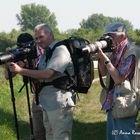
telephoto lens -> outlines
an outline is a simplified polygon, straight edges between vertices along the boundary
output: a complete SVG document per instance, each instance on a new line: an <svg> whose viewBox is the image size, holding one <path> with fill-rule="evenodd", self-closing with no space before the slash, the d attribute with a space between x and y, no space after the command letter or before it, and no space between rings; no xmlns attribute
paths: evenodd
<svg viewBox="0 0 140 140"><path fill-rule="evenodd" d="M97 49L100 48L105 52L112 52L113 51L112 38L109 36L108 35L101 37L98 42L97 40L95 43L92 43L88 45L86 45L86 47L82 49L83 52L94 53L95 53L99 50Z"/></svg>

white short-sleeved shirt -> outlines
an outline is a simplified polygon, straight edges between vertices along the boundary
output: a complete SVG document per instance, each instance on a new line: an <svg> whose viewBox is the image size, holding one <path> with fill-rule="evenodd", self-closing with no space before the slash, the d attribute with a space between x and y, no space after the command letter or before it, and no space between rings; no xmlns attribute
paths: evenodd
<svg viewBox="0 0 140 140"><path fill-rule="evenodd" d="M60 46L55 48L51 57L50 60L48 60L46 64L45 60L46 62L46 58L45 54L41 57L38 65L38 69L40 70L47 69L51 69L56 71L56 73L52 78L44 80L47 82L48 80L49 82L59 77L66 75L64 72L66 69L71 76L72 74L73 76L74 72L73 66L70 54L66 46L62 45ZM40 95L40 103L42 107L46 110L54 110L60 108L66 107L71 104L68 102L71 102L71 97L72 93L62 90L58 89L53 86L46 86L41 90ZM58 42L55 41L49 46L52 50L53 46ZM43 82L43 80L40 81Z"/></svg>

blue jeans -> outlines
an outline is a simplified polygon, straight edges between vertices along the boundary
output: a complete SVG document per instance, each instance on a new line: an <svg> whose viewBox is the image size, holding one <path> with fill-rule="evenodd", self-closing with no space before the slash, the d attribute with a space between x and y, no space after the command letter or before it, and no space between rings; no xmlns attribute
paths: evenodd
<svg viewBox="0 0 140 140"><path fill-rule="evenodd" d="M135 124L136 120L136 116L134 117L127 118L123 119L113 119L112 114L111 112L108 112L107 119L107 140L136 140L136 135L134 134L136 131Z"/></svg>

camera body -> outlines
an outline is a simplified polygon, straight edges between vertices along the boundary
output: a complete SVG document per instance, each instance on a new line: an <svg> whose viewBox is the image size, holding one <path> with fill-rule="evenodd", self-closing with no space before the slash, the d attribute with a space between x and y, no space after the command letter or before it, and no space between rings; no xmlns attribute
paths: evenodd
<svg viewBox="0 0 140 140"><path fill-rule="evenodd" d="M106 41L107 44L105 48L104 46L102 49L103 52L112 52L114 49L114 47L112 43L112 37L108 35L104 35L98 40L101 41Z"/></svg>
<svg viewBox="0 0 140 140"><path fill-rule="evenodd" d="M24 43L24 46L19 46L13 49L11 49L1 54L0 55L0 65L4 64L8 62L15 62L26 59L29 60L33 60L31 59L37 58L37 53L36 46L34 41L29 41L31 42Z"/></svg>

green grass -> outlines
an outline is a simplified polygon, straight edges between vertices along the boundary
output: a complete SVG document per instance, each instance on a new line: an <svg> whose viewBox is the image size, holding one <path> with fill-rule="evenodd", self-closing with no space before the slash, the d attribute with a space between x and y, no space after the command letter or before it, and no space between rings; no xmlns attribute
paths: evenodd
<svg viewBox="0 0 140 140"><path fill-rule="evenodd" d="M1 74L0 75L0 111L0 140L15 140L16 138L15 124L14 123L13 107L11 99L11 93L9 89L9 81L7 81L4 79L2 70L0 70ZM13 78L14 87L15 93L15 102L17 110L17 115L19 123L19 128L21 139L22 140L27 140L29 136L29 130L30 132L28 125L28 120L27 105L26 101L25 90L22 91L22 93L18 93L18 91L22 85L22 80L20 76L15 77L17 78Z"/></svg>
<svg viewBox="0 0 140 140"><path fill-rule="evenodd" d="M94 79L97 78L98 78L98 69L95 69L94 72Z"/></svg>
<svg viewBox="0 0 140 140"><path fill-rule="evenodd" d="M98 82L95 82L90 89L88 94L87 95L81 94L79 95L81 100L77 101L77 105L74 114L73 133L72 140L105 140L106 134L106 114L104 114L101 110L101 106L99 102L99 94L101 89ZM11 94L9 90L9 85L8 81L5 80L2 73L2 70L0 70L0 99L0 140L16 140L16 133L14 123L14 118L12 105L11 98ZM17 77L13 79L14 81L15 97L16 101L17 113L19 124L20 136L20 140L28 140L30 135L29 121L27 109L27 105L25 93L25 89L19 95L18 91L22 85L22 80L20 76L15 76ZM96 79L98 74L98 73L96 70L95 75ZM139 119L140 121L140 116Z"/></svg>
<svg viewBox="0 0 140 140"><path fill-rule="evenodd" d="M100 86L97 84L99 83L94 83L89 92L87 95L80 95L80 101L78 101L74 115L73 135L73 140L105 140L105 134L106 136L105 128L106 124L105 119L106 121L106 115L102 112L101 111L101 107L99 102L99 98Z"/></svg>

